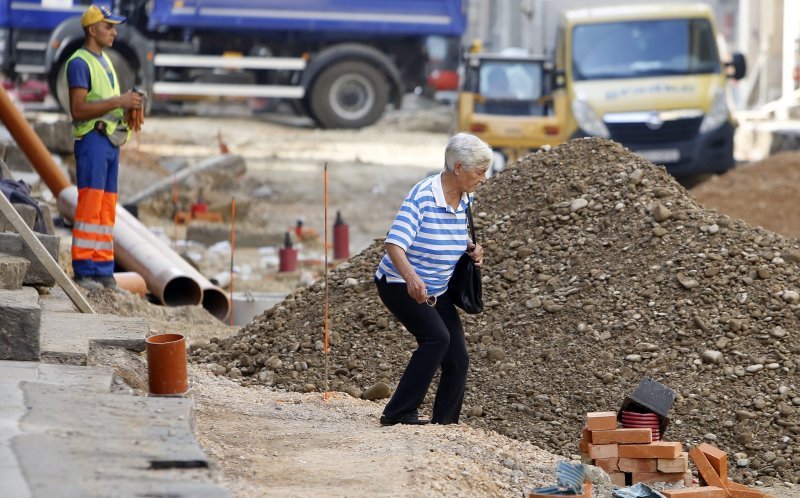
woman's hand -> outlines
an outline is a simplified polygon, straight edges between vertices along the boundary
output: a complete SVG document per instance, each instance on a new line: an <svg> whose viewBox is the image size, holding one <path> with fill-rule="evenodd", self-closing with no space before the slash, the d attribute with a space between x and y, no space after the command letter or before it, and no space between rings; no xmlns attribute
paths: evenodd
<svg viewBox="0 0 800 498"><path fill-rule="evenodd" d="M477 267L479 267L482 265L484 253L482 246L469 241L468 243L467 250L468 253Z"/></svg>
<svg viewBox="0 0 800 498"><path fill-rule="evenodd" d="M415 273L407 277L403 277L406 281L408 293L414 300L421 304L425 302L427 298L427 290L425 285L419 276Z"/></svg>

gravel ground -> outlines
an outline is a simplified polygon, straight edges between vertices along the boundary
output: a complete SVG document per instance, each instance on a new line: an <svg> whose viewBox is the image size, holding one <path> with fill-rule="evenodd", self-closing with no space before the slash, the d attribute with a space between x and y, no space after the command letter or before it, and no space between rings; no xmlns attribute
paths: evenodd
<svg viewBox="0 0 800 498"><path fill-rule="evenodd" d="M784 167L739 168L694 188L690 195L719 213L704 210L662 172L612 146L600 144L584 149L565 148L531 157L514 174L504 173L479 192L479 229L496 242L487 258L487 295L495 296L485 316L467 321L473 361L464 425L446 428L378 428L376 422L384 400L368 401L339 393L324 403L319 393L286 392L284 388L318 391L323 357L314 349L320 337L320 286L294 292L281 308L259 318L234 340L224 339L237 329L217 325L202 309L165 309L131 296L90 296L94 305L105 312L148 317L154 330L184 332L197 345L213 337L220 360L190 368L198 409L198 438L217 463L234 496L518 496L531 486L552 483L553 462L574 454L585 411L613 409L646 373L680 392L667 438L693 444L704 439L750 462L735 473L739 481L776 483L767 491L780 498L800 495L796 488L779 484L797 476L795 400L798 396L795 306L774 293L796 288L793 242L733 220L723 214L791 236L793 196L795 158L777 157ZM322 193L316 182L322 160L332 160L340 189L333 197L346 212L370 198L370 216L356 216L350 229L358 251L384 232L406 190L426 172L438 169L449 123L434 108L423 120L401 113L372 128L356 132L325 132L255 120L183 118L150 118L139 151L128 150L129 161L156 156L193 159L218 152L218 130L233 151L246 155L252 174L246 191L267 184L275 194L254 204L251 218L268 230L282 231L302 215L310 226L319 226L322 212L309 205ZM381 252L374 245L332 274L333 345L330 383L360 397L395 383L413 345L378 303L368 279ZM146 175L129 175L133 192L163 174L158 163L146 158ZM655 222L657 199L671 216ZM210 358L210 347L195 347L196 359ZM227 378L206 372L222 362ZM764 221L747 217L757 208L765 210ZM571 211L577 197L586 198L588 205ZM242 361L245 355L256 364L251 373ZM777 323L788 335L771 337ZM184 139L175 140L178 123ZM758 373L745 368L761 364Z"/></svg>
<svg viewBox="0 0 800 498"><path fill-rule="evenodd" d="M794 443L798 433L798 301L797 242L702 208L666 173L617 145L599 140L581 140L530 156L493 179L477 193L478 232L485 242L487 258L484 280L488 311L465 320L472 362L465 409L469 426L491 429L515 439L530 441L563 456L575 455L586 411L617 409L643 376L651 376L675 389L678 397L666 438L692 446L706 440L726 450L737 463L732 475L743 483L797 482L800 456ZM399 377L414 343L379 303L370 279L382 250L378 242L331 273L330 298L333 321L330 387L366 398L384 398ZM324 386L321 320L322 286L318 284L290 295L284 303L256 319L236 336L194 349L194 359L245 385L261 384L300 391L318 391Z"/></svg>

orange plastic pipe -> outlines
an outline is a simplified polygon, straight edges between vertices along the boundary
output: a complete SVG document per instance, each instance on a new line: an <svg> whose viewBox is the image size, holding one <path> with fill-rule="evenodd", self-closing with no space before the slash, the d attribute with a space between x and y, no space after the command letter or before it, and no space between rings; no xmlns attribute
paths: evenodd
<svg viewBox="0 0 800 498"><path fill-rule="evenodd" d="M0 118L30 162L55 197L64 189L70 185L69 179L57 166L46 147L11 99L5 89L0 86Z"/></svg>
<svg viewBox="0 0 800 498"><path fill-rule="evenodd" d="M186 393L188 389L185 338L179 334L161 334L146 338L146 349L148 372L148 383L150 393L156 395L177 395Z"/></svg>
<svg viewBox="0 0 800 498"><path fill-rule="evenodd" d="M146 283L143 277L137 272L118 272L113 274L118 286L123 289L132 293L137 294L143 297L147 291Z"/></svg>

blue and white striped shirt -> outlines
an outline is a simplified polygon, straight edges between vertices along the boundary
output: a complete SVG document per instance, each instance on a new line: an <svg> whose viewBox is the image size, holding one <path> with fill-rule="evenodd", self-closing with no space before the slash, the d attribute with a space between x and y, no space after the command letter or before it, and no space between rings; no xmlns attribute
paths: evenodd
<svg viewBox="0 0 800 498"><path fill-rule="evenodd" d="M468 201L467 194L463 194L456 211L446 203L440 173L425 179L414 186L404 201L384 241L396 245L405 250L408 261L425 284L429 296L438 296L445 292L456 263L467 248L468 236L466 212ZM385 276L389 283L401 283L405 282L387 254L384 254L375 276L380 279Z"/></svg>

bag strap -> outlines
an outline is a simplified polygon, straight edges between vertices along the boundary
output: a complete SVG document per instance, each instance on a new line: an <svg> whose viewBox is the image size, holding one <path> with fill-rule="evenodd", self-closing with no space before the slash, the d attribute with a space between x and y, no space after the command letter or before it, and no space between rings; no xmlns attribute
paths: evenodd
<svg viewBox="0 0 800 498"><path fill-rule="evenodd" d="M473 243L477 244L472 214L471 209L471 201L468 196L468 207L467 205L466 213L469 224L471 239Z"/></svg>

